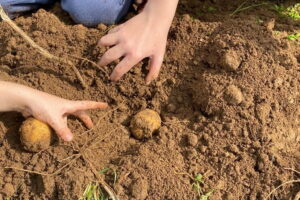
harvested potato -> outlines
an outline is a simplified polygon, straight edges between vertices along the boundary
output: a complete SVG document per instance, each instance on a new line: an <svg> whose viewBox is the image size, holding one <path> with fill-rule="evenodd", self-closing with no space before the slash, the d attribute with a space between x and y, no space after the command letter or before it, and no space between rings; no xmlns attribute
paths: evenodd
<svg viewBox="0 0 300 200"><path fill-rule="evenodd" d="M153 133L159 129L161 125L161 119L158 113L154 111L149 109L144 109L146 110L141 111L134 116L131 122L130 127L131 131L133 135L136 139L147 139L152 137Z"/></svg>
<svg viewBox="0 0 300 200"><path fill-rule="evenodd" d="M20 129L20 139L23 146L25 150L32 152L38 152L45 149L49 147L51 142L52 138L53 131L50 126L36 119L32 118L29 118L25 121L24 121Z"/></svg>

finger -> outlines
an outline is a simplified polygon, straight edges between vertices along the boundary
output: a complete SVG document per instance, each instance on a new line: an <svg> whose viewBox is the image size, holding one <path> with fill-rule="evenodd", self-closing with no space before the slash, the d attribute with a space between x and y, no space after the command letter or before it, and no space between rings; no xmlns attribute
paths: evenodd
<svg viewBox="0 0 300 200"><path fill-rule="evenodd" d="M104 109L108 107L108 105L107 103L91 101L74 101L76 102L71 102L69 106L68 105L67 113L72 114L76 113L75 112L88 110L93 109Z"/></svg>
<svg viewBox="0 0 300 200"><path fill-rule="evenodd" d="M105 66L112 62L113 62L113 61L118 59L124 55L124 49L123 51L119 45L116 46L110 49L103 55L98 64L100 65L98 66Z"/></svg>
<svg viewBox="0 0 300 200"><path fill-rule="evenodd" d="M73 140L73 135L70 129L68 128L67 123L66 124L62 118L60 121L52 125L53 128L59 137L63 139L63 140L68 142Z"/></svg>
<svg viewBox="0 0 300 200"><path fill-rule="evenodd" d="M110 33L112 34L108 34L104 36L99 40L98 45L103 46L110 46L115 45L118 41L118 37L117 33Z"/></svg>
<svg viewBox="0 0 300 200"><path fill-rule="evenodd" d="M150 62L149 72L146 78L146 83L147 85L151 83L151 81L152 81L158 77L160 69L162 65L163 61L163 56L153 56L150 61Z"/></svg>
<svg viewBox="0 0 300 200"><path fill-rule="evenodd" d="M113 81L117 81L126 73L136 64L141 60L139 60L135 59L130 56L126 56L115 68L112 73L110 77L111 80Z"/></svg>
<svg viewBox="0 0 300 200"><path fill-rule="evenodd" d="M83 111L80 111L73 114L74 115L84 122L84 123L90 130L93 126L93 123L91 119L87 113Z"/></svg>

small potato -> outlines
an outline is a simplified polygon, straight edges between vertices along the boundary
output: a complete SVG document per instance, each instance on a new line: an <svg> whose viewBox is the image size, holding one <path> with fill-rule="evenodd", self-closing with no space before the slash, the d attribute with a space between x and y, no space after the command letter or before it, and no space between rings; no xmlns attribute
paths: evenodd
<svg viewBox="0 0 300 200"><path fill-rule="evenodd" d="M147 139L152 137L153 133L159 129L161 125L161 119L158 113L154 111L149 109L144 109L146 110L141 111L135 115L131 121L130 128L133 135L136 139Z"/></svg>
<svg viewBox="0 0 300 200"><path fill-rule="evenodd" d="M36 119L32 118L28 118L27 120L23 122L22 126L20 128L20 139L23 146L25 150L32 152L38 152L45 149L49 147L51 143L53 132L53 131L50 126Z"/></svg>

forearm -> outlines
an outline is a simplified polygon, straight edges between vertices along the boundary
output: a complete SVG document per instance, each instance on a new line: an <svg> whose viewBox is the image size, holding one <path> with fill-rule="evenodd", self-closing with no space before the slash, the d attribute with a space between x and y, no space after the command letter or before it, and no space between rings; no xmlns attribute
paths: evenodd
<svg viewBox="0 0 300 200"><path fill-rule="evenodd" d="M148 2L146 4L143 12L147 12L149 14L150 18L150 20L152 19L156 21L156 23L162 23L160 24L168 29L169 29L173 20L176 10L179 0L148 0Z"/></svg>
<svg viewBox="0 0 300 200"><path fill-rule="evenodd" d="M1 81L0 82L0 112L15 111L21 112L25 111L28 107L28 103L33 96L32 95L36 92L35 90L28 87L9 82Z"/></svg>

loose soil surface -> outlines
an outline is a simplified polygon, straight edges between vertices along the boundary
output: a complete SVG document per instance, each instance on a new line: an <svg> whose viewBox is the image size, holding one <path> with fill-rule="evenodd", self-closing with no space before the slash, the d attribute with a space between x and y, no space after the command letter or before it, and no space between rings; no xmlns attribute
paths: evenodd
<svg viewBox="0 0 300 200"><path fill-rule="evenodd" d="M29 86L65 98L75 100L87 99L108 102L111 107L105 111L91 111L94 122L100 121L94 130L88 131L79 120L72 117L68 124L76 136L72 143L65 143L57 139L51 147L39 153L27 153L21 146L18 130L24 119L19 113L0 113L0 199L77 199L81 197L87 185L97 180L90 165L97 171L107 168L115 170L117 174L116 183L112 171L100 175L116 192L122 200L193 200L199 198L192 187L193 182L189 175L203 174L202 191L207 192L213 190L210 200L263 200L274 188L287 181L299 179L299 174L286 168L300 169L300 67L300 42L287 40L286 35L300 31L299 22L294 21L280 16L266 5L246 10L233 16L229 15L243 2L239 1L214 1L182 0L169 35L166 57L158 80L147 86L144 81L147 70L147 59L135 67L120 81L116 83L109 82L107 75L111 72L116 63L101 69L77 57L83 57L96 62L103 55L104 49L97 47L97 42L110 27L100 25L95 28L87 28L81 25L75 25L57 4L47 10L41 9L34 13L19 17L14 21L40 45L55 55L70 59L74 62L89 85L89 89L83 90L70 67L44 58L31 48L4 22L0 22L0 78ZM139 111L147 108L156 110L162 116L162 126L152 138L142 141L137 140L132 137L129 130L131 118ZM272 195L272 199L297 200L299 196L300 183L292 183L280 188ZM4 167L12 167L49 174L39 175ZM292 5L297 1L288 1L283 4ZM249 4L258 2L249 0Z"/></svg>

